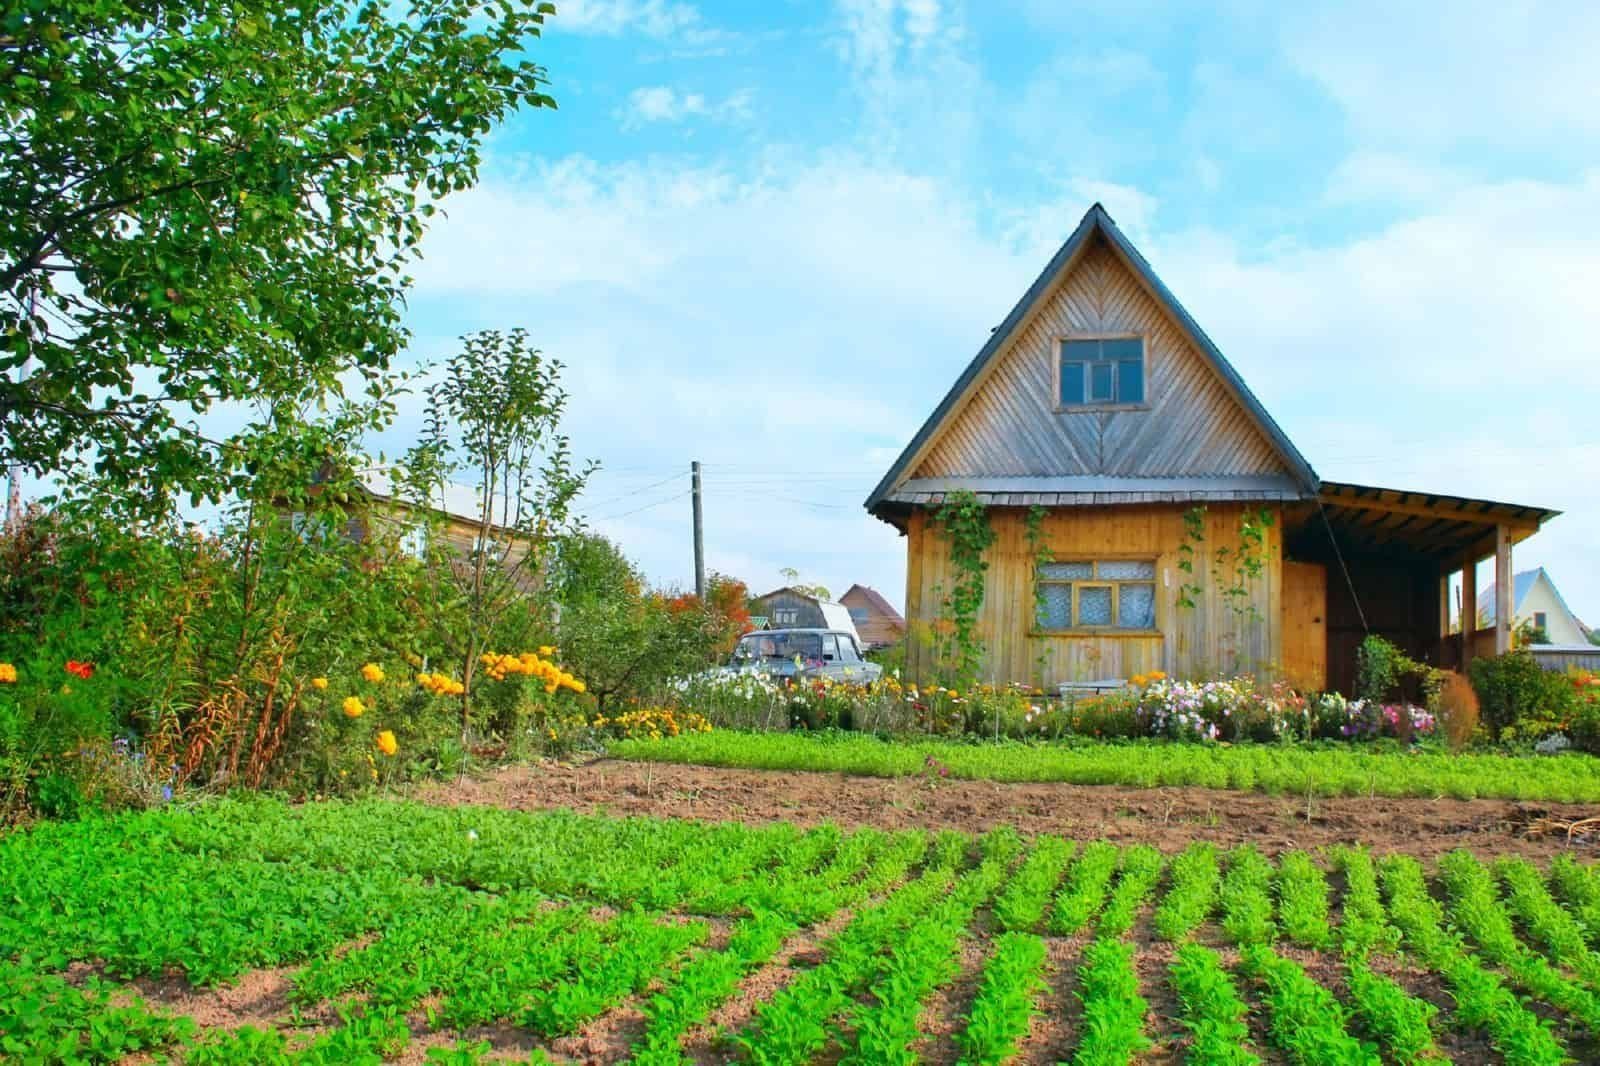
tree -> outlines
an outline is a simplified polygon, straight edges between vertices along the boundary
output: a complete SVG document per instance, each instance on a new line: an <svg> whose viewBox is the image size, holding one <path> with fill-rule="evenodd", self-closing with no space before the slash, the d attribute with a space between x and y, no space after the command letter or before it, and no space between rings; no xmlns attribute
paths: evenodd
<svg viewBox="0 0 1600 1066"><path fill-rule="evenodd" d="M277 423L342 391L346 378L380 393L390 359L408 340L400 321L408 268L437 200L476 181L485 134L516 107L551 107L544 71L522 54L553 7L535 0L311 0L290 6L263 0L131 0L18 0L0 21L0 335L0 444L4 458L40 475L92 457L99 473L164 500L172 490L219 498L248 479L254 451L236 435L208 438L195 420L226 401L265 397Z"/></svg>
<svg viewBox="0 0 1600 1066"><path fill-rule="evenodd" d="M424 439L406 460L403 489L422 512L438 511L457 475L466 475L477 490L473 534L464 556L436 529L427 548L443 578L441 589L462 610L462 622L445 635L461 668L463 743L469 728L471 691L480 656L497 639L506 653L547 622L534 601L559 546L576 530L570 509L595 465L574 466L569 439L559 431L568 396L559 383L561 365L533 348L524 329L508 332L484 331L463 337L463 350L446 363L441 377L429 387Z"/></svg>
<svg viewBox="0 0 1600 1066"><path fill-rule="evenodd" d="M827 601L831 600L830 590L825 586L820 584L806 584L800 582L800 572L797 568L787 567L779 569L779 573L787 583L787 586L795 591L822 601Z"/></svg>

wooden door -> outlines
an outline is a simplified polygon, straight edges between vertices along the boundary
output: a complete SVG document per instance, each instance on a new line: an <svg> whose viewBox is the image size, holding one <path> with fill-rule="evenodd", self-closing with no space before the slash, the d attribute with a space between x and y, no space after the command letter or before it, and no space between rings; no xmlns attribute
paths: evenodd
<svg viewBox="0 0 1600 1066"><path fill-rule="evenodd" d="M1303 692L1323 691L1327 685L1327 574L1324 565L1312 563L1285 562L1283 566L1283 669L1286 680Z"/></svg>

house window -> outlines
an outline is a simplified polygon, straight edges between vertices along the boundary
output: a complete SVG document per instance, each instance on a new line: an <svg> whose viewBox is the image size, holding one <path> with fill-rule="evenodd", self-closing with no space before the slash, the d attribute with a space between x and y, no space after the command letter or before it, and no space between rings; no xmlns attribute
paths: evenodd
<svg viewBox="0 0 1600 1066"><path fill-rule="evenodd" d="M867 608L863 607L849 607L848 612L853 622L858 623L865 623L869 621L869 612Z"/></svg>
<svg viewBox="0 0 1600 1066"><path fill-rule="evenodd" d="M1142 337L1109 337L1105 338L1069 338L1061 341L1059 365L1059 404L1062 409L1110 406L1137 406L1145 403L1145 380L1144 341Z"/></svg>
<svg viewBox="0 0 1600 1066"><path fill-rule="evenodd" d="M1155 630L1155 562L1144 560L1093 561L1041 563L1037 568L1035 578L1039 594L1036 623L1039 629L1049 631L1067 631L1084 629Z"/></svg>
<svg viewBox="0 0 1600 1066"><path fill-rule="evenodd" d="M795 608L775 608L773 612L773 624L780 626L793 626L799 621L799 610Z"/></svg>
<svg viewBox="0 0 1600 1066"><path fill-rule="evenodd" d="M1535 612L1533 616L1533 624L1536 629L1544 630L1547 629L1547 614L1544 612Z"/></svg>

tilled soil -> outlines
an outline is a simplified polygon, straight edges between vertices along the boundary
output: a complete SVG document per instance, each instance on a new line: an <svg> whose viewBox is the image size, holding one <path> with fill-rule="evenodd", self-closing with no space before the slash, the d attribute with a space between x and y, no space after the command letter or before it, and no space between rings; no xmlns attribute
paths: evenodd
<svg viewBox="0 0 1600 1066"><path fill-rule="evenodd" d="M1570 841L1562 834L1531 836L1526 828L1544 816L1571 822L1600 812L1593 806L1512 803L1503 801L1374 797L1306 798L1192 788L1144 789L1052 783L1023 784L944 779L855 777L830 773L749 770L601 760L580 764L549 763L505 768L485 777L423 787L419 796L430 802L488 805L526 810L563 808L620 815L645 815L761 823L779 821L902 828L959 829L978 833L1005 823L1025 834L1050 832L1081 840L1103 838L1119 844L1147 843L1171 853L1200 838L1224 846L1251 843L1267 853L1359 843L1377 850L1431 858L1459 847L1545 859L1563 850L1594 851L1592 842Z"/></svg>

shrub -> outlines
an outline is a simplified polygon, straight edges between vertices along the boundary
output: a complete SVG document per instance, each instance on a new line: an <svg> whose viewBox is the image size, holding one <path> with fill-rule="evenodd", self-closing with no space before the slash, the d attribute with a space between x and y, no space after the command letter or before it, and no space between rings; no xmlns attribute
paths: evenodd
<svg viewBox="0 0 1600 1066"><path fill-rule="evenodd" d="M1459 751L1469 743L1479 727L1480 715L1479 700L1470 682L1458 672L1449 671L1444 674L1436 701L1436 705L1439 728L1452 750Z"/></svg>
<svg viewBox="0 0 1600 1066"><path fill-rule="evenodd" d="M1474 659L1470 666L1471 682L1480 702L1481 714L1494 740L1535 740L1549 733L1566 729L1577 707L1577 698L1572 685L1564 676L1544 671L1529 651L1519 649L1498 657Z"/></svg>

